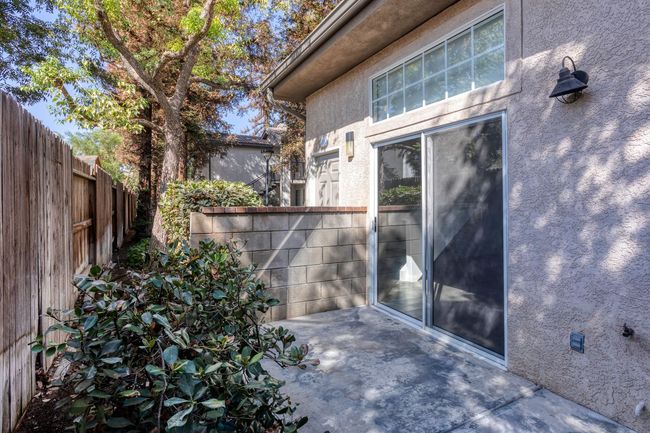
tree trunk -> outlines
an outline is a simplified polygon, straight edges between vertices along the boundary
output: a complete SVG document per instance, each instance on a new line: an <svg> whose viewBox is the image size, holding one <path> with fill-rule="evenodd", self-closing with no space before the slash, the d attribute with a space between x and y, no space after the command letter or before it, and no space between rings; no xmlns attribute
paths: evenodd
<svg viewBox="0 0 650 433"><path fill-rule="evenodd" d="M162 168L158 183L158 203L163 197L169 183L180 178L179 171L181 160L182 149L184 144L184 132L179 113L174 113L165 117L165 122L163 130L165 142L165 147ZM151 247L161 249L167 244L167 236L162 224L162 217L159 206L157 203L156 207L153 225Z"/></svg>
<svg viewBox="0 0 650 433"><path fill-rule="evenodd" d="M151 128L145 127L142 132L133 136L133 140L137 145L139 161L138 165L139 171L139 187L137 207L138 220L136 223L136 228L138 237L142 237L149 236L151 232L151 225L153 217L152 186L152 157L153 133ZM143 111L141 115L144 119L151 121L152 117L152 109L150 104Z"/></svg>

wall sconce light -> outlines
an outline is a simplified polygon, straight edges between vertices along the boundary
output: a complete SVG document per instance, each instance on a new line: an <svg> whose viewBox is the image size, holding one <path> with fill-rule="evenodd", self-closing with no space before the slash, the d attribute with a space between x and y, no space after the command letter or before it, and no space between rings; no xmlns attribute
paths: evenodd
<svg viewBox="0 0 650 433"><path fill-rule="evenodd" d="M346 133L346 154L348 158L353 158L354 154L354 132L352 131Z"/></svg>
<svg viewBox="0 0 650 433"><path fill-rule="evenodd" d="M578 100L582 94L582 90L586 89L589 78L588 74L585 72L580 70L576 70L575 64L572 58L568 56L565 56L562 61L562 68L559 73L559 77L553 90L549 97L553 98L554 97L559 101L566 104L572 103ZM568 58L573 67L573 73L565 66L565 62Z"/></svg>

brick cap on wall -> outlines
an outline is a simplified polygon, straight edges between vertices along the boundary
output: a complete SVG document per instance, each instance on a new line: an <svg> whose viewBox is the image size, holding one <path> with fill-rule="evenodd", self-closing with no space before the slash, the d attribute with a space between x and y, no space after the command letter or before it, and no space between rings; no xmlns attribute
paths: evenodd
<svg viewBox="0 0 650 433"><path fill-rule="evenodd" d="M364 206L360 207L321 207L315 206L311 207L297 206L284 207L276 206L271 206L267 207L202 207L201 212L208 215L213 214L253 214L257 213L261 214L272 213L339 213L343 212L360 213L366 213L368 209Z"/></svg>

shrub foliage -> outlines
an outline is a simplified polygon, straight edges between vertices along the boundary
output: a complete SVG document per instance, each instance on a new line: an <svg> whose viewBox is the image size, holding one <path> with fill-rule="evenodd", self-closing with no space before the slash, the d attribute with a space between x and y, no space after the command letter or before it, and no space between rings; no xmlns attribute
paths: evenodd
<svg viewBox="0 0 650 433"><path fill-rule="evenodd" d="M149 273L132 275L125 281L107 281L98 267L93 268L90 277L77 277L76 284L82 295L77 307L69 312L47 311L57 321L47 332L62 331L70 335L68 343L48 348L43 337L34 343L33 351L46 350L49 355L61 350L75 367L70 379L74 392L67 402L77 431L205 433L228 432L295 432L306 422L306 418L294 419L295 405L280 392L281 382L272 377L261 362L265 359L282 365L304 368L310 363L307 346L294 346L295 337L285 329L262 324L261 316L279 301L268 297L261 282L253 276L253 266L241 267L237 253L231 246L220 246L205 240L195 249L185 244L170 247L167 253L156 256Z"/></svg>
<svg viewBox="0 0 650 433"><path fill-rule="evenodd" d="M402 185L393 187L380 192L379 197L379 205L406 205L419 204L421 201L421 188L418 186L413 186Z"/></svg>
<svg viewBox="0 0 650 433"><path fill-rule="evenodd" d="M220 180L193 180L187 181L170 183L159 204L164 228L170 241L179 241L189 238L189 221L190 213L198 211L203 207L220 206L226 207L241 206L261 206L262 202L258 193L251 187L241 182L232 182Z"/></svg>
<svg viewBox="0 0 650 433"><path fill-rule="evenodd" d="M128 248L127 254L127 258L126 262L129 268L133 269L142 270L149 261L150 238L143 238Z"/></svg>

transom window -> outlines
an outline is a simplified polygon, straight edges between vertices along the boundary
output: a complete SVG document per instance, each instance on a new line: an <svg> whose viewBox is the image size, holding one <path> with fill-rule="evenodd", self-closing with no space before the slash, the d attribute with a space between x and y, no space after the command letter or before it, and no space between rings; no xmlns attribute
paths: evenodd
<svg viewBox="0 0 650 433"><path fill-rule="evenodd" d="M504 42L504 24L503 11L500 11L395 68L373 79L372 84L372 104L373 118L375 122L390 118L435 102L503 80L505 65Z"/></svg>

